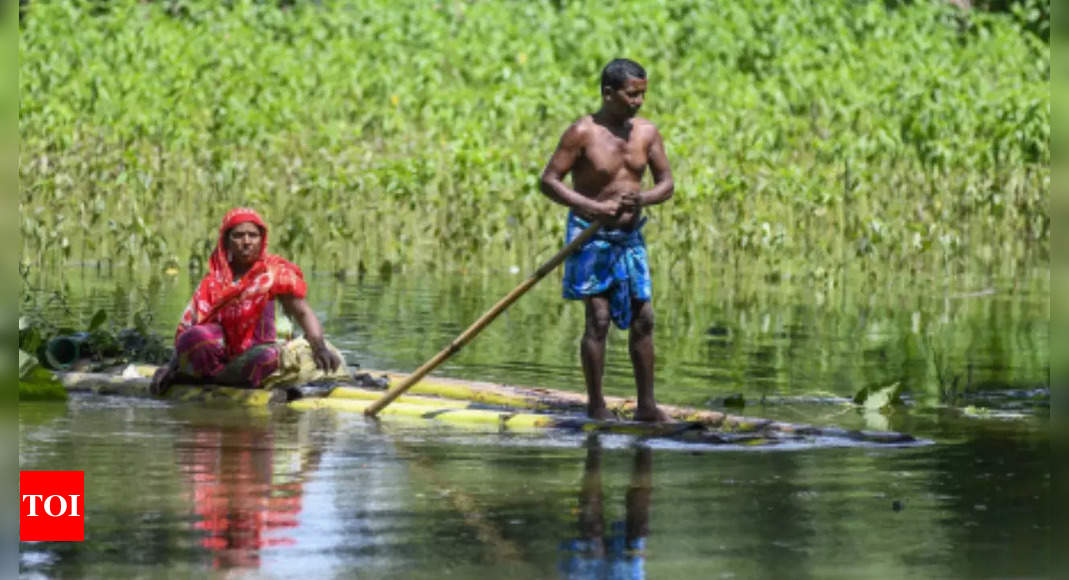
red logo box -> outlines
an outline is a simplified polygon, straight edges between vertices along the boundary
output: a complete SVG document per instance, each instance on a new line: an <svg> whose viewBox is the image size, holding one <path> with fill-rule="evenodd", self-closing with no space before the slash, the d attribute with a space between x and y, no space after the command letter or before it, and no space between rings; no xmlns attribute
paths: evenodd
<svg viewBox="0 0 1069 580"><path fill-rule="evenodd" d="M20 471L20 541L84 541L84 471Z"/></svg>

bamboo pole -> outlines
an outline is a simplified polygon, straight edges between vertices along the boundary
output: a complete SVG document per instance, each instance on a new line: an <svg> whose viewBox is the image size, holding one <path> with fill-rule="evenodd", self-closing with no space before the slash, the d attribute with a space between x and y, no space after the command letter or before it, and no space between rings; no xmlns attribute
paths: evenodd
<svg viewBox="0 0 1069 580"><path fill-rule="evenodd" d="M447 359L457 352L506 309L572 253L593 237L601 226L600 222L595 221L552 258L543 264L528 278L498 302L448 345L401 382L389 389L384 395L365 410L365 415L373 417L382 409Z"/></svg>

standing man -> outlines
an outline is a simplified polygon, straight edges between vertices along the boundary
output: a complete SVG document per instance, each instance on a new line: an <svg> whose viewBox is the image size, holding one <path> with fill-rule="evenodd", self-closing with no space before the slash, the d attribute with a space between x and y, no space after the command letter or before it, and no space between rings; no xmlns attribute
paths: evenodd
<svg viewBox="0 0 1069 580"><path fill-rule="evenodd" d="M585 301L586 325L580 351L588 395L588 416L601 420L615 418L606 405L602 390L606 338L611 319L620 329L630 328L629 347L637 388L636 421L666 421L668 417L655 405L654 376L653 315L647 253L641 230L647 219L642 215L642 207L661 203L673 196L674 184L660 133L651 122L636 115L643 102L647 86L647 72L637 63L627 59L615 59L603 68L601 80L601 107L597 112L579 118L563 134L541 177L541 191L553 200L569 207L566 243L573 239L595 219L603 224L599 232L578 251L566 258L562 297ZM642 179L648 166L652 172L653 188L643 191ZM567 173L572 173L572 188L562 181Z"/></svg>

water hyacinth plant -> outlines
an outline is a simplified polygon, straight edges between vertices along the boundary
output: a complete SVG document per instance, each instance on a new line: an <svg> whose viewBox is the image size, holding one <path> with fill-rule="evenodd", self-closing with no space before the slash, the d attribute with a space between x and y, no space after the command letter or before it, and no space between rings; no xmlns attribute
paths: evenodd
<svg viewBox="0 0 1069 580"><path fill-rule="evenodd" d="M20 205L24 271L41 271L81 262L155 269L206 257L218 218L231 205L257 206L273 226L272 247L315 268L339 272L530 267L561 243L564 211L540 195L536 180L560 133L574 118L597 107L599 68L620 54L644 63L652 80L644 113L661 127L676 176L677 196L651 212L654 267L683 277L712 269L757 272L767 280L806 279L831 286L848 270L882 281L915 275L933 279L974 270L1008 275L1047 264L1050 146L1049 43L1025 13L963 10L947 2L811 2L803 0L574 2L364 0L284 3L187 1L86 3L60 0L28 3L20 21Z"/></svg>

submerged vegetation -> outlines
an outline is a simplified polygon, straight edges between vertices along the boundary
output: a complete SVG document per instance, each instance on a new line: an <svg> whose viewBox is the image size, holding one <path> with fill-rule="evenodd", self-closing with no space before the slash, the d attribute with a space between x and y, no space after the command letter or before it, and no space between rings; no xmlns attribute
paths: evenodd
<svg viewBox="0 0 1069 580"><path fill-rule="evenodd" d="M58 324L43 315L40 306L26 309L32 313L20 317L18 340L20 355L20 377L40 366L55 370L92 370L113 369L132 361L162 364L171 358L172 351L163 337L151 329L151 317L139 311L132 316L134 323L133 327L121 328L114 321L109 324L107 310L101 309L94 314L85 330L79 330L72 326Z"/></svg>
<svg viewBox="0 0 1069 580"><path fill-rule="evenodd" d="M38 359L19 349L19 368L18 395L20 401L41 400L63 400L67 398L67 392L51 372L40 366Z"/></svg>
<svg viewBox="0 0 1069 580"><path fill-rule="evenodd" d="M20 197L23 275L78 261L160 271L207 258L218 218L230 205L256 205L273 226L271 247L320 269L342 272L527 267L561 243L563 210L539 194L536 180L560 133L578 115L597 107L599 67L615 56L626 55L645 64L652 80L644 113L661 127L676 176L677 196L651 212L654 266L684 277L712 268L758 271L769 282L793 278L833 287L847 270L880 280L922 276L929 280L974 269L1011 276L1047 263L1050 146L1049 43L1026 14L962 11L949 3L821 2L758 0L743 2L551 2L367 0L313 3L173 1L34 2L26 5L20 23Z"/></svg>

